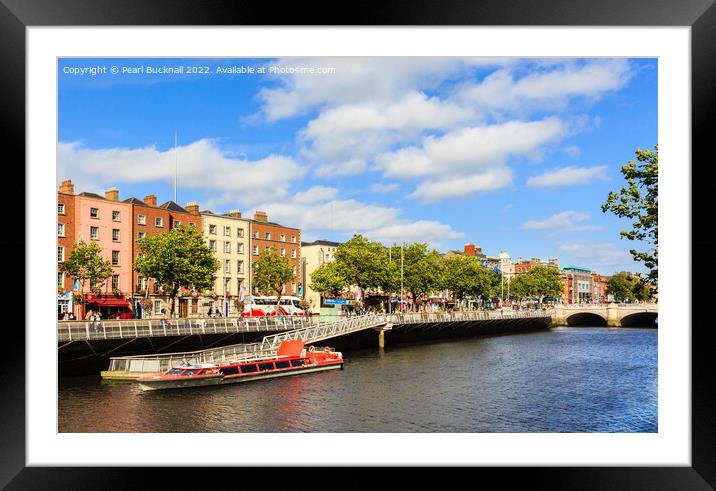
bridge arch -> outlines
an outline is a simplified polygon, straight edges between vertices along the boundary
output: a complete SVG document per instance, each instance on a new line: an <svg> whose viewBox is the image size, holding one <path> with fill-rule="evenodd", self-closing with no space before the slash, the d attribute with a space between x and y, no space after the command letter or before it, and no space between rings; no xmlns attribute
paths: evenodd
<svg viewBox="0 0 716 491"><path fill-rule="evenodd" d="M565 320L568 326L598 327L607 327L607 320L602 315L592 312L578 312L567 316Z"/></svg>
<svg viewBox="0 0 716 491"><path fill-rule="evenodd" d="M655 327L658 314L657 312L639 312L626 315L620 321L620 325L623 327Z"/></svg>

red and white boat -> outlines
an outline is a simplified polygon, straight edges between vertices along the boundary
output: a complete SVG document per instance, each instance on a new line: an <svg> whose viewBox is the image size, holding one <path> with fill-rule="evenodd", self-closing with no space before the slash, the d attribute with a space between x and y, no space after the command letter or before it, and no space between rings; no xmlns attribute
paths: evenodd
<svg viewBox="0 0 716 491"><path fill-rule="evenodd" d="M212 364L190 365L173 367L163 373L146 376L136 379L143 391L216 385L271 378L343 368L342 354L328 347L320 348L311 347L304 349L304 340L284 340L280 346L275 356Z"/></svg>

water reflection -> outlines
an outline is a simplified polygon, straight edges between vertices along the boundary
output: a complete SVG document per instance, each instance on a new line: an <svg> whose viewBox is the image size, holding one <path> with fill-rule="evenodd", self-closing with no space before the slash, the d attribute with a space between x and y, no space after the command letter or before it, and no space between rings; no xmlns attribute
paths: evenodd
<svg viewBox="0 0 716 491"><path fill-rule="evenodd" d="M345 353L345 369L263 381L175 391L142 392L134 383L100 383L98 377L69 378L60 380L59 405L59 432L491 432L657 432L657 331L648 329L560 328L549 331L506 336L441 341Z"/></svg>

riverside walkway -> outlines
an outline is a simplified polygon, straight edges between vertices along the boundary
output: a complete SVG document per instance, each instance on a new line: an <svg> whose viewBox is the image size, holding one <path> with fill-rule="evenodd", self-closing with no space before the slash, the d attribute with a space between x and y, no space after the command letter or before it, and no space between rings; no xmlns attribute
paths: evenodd
<svg viewBox="0 0 716 491"><path fill-rule="evenodd" d="M535 311L523 312L507 310L503 311L485 311L433 313L379 314L369 314L345 318L331 322L306 325L295 329L264 337L261 342L231 345L223 347L189 352L117 357L111 357L108 370L101 373L104 379L132 379L147 373L161 372L175 366L188 363L195 364L234 361L275 355L282 341L288 339L300 339L309 344L349 334L372 329L378 331L382 342L384 332L396 326L406 328L412 325L438 329L451 325L470 323L476 326L482 321L496 321L526 319L551 319L553 311Z"/></svg>

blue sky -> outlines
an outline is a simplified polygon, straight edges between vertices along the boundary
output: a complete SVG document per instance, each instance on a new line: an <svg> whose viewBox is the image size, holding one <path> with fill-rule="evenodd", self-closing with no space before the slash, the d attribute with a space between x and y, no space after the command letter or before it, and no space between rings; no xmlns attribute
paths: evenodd
<svg viewBox="0 0 716 491"><path fill-rule="evenodd" d="M607 274L622 270L645 271L627 252L636 244L619 238L619 230L629 227L629 221L601 213L600 207L610 190L618 190L624 182L618 169L634 157L635 148L652 148L657 142L657 59L611 59L413 58L201 59L61 59L58 65L59 133L57 181L73 179L76 191L102 192L109 187L118 186L121 199L156 194L160 203L173 198L175 130L178 135L178 203L199 202L201 208L223 213L236 208L251 216L256 209L267 211L270 220L302 228L304 240L323 239L342 241L357 232L384 243L421 240L443 252L473 242L491 256L506 250L512 258L558 257L561 264L577 264ZM182 74L149 74L146 67L185 67ZM124 68L145 67L142 73L122 73ZM230 73L237 68L254 73Z"/></svg>

